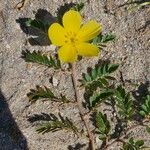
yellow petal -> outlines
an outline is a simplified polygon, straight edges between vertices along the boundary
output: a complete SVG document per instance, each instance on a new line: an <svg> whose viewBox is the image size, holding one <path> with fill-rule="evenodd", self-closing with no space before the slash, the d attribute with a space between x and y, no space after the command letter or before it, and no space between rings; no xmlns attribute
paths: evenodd
<svg viewBox="0 0 150 150"><path fill-rule="evenodd" d="M82 20L81 16L79 12L72 10L70 10L64 14L63 19L63 24L65 29L67 30L76 32L79 31L81 24Z"/></svg>
<svg viewBox="0 0 150 150"><path fill-rule="evenodd" d="M52 43L53 44L57 46L61 46L64 45L64 41L65 37L64 34L65 36L65 31L63 27L59 24L58 23L54 23L49 27L48 31L48 35Z"/></svg>
<svg viewBox="0 0 150 150"><path fill-rule="evenodd" d="M82 56L97 56L99 52L99 48L92 44L86 43L81 43L77 45L76 44L77 51L78 49L78 54Z"/></svg>
<svg viewBox="0 0 150 150"><path fill-rule="evenodd" d="M64 62L68 63L71 62L69 63L74 62L77 60L77 52L75 48L73 46L69 45L65 45L61 47L58 52L59 59Z"/></svg>
<svg viewBox="0 0 150 150"><path fill-rule="evenodd" d="M88 41L94 38L98 35L99 35L99 34L101 31L101 25L95 21L93 20L90 21L81 27L81 28L78 34L78 39L80 39L82 41Z"/></svg>

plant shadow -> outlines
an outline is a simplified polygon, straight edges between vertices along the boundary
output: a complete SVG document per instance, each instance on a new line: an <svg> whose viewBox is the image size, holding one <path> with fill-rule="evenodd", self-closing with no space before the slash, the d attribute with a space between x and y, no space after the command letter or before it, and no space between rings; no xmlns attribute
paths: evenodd
<svg viewBox="0 0 150 150"><path fill-rule="evenodd" d="M144 82L146 83L141 83L137 90L133 91L132 92L132 96L134 97L135 101L134 100L134 105L137 111L139 112L141 106L144 102L145 101L145 97L149 94L150 94L149 88L150 84L149 81ZM134 117L135 120L141 122L142 121L142 117L138 114L135 114Z"/></svg>
<svg viewBox="0 0 150 150"><path fill-rule="evenodd" d="M143 98L147 97L145 96L149 94L149 88L150 84L149 81L144 82L146 83L141 83L137 90L136 91L132 91L132 94L135 99L137 102L137 104L141 105L143 102Z"/></svg>
<svg viewBox="0 0 150 150"><path fill-rule="evenodd" d="M41 46L47 46L51 44L50 39L48 37L48 29L52 23L57 22L61 24L62 24L62 17L66 11L67 11L73 7L74 5L75 7L75 3L71 3L66 3L58 8L57 11L57 15L56 17L54 16L46 10L44 9L38 9L36 13L35 11L35 19L33 20L32 18L32 21L35 21L33 24L35 25L33 26L29 25L31 24L31 18L20 18L15 21L20 24L20 28L21 28L23 32L29 36L28 41L32 46L38 45Z"/></svg>
<svg viewBox="0 0 150 150"><path fill-rule="evenodd" d="M48 33L47 32L50 25L56 21L56 18L51 15L47 10L42 9L38 9L35 15L35 19L36 21L44 23L44 28L46 29L42 30L38 28L33 27L29 25L28 24L29 20L30 22L30 18L20 18L15 21L20 24L20 28L21 28L23 32L29 36L28 41L31 45L47 46L50 45L50 41L48 37Z"/></svg>
<svg viewBox="0 0 150 150"><path fill-rule="evenodd" d="M125 127L125 125L122 119L118 116L117 111L115 105L116 105L115 100L112 96L110 100L110 101L106 103L105 104L109 106L111 106L112 110L113 118L111 118L112 122L114 117L116 119L116 123L114 129L114 131L111 135L110 133L110 138L113 139L120 137L122 132L124 131Z"/></svg>
<svg viewBox="0 0 150 150"><path fill-rule="evenodd" d="M34 115L29 117L28 120L31 124L32 123L39 121L46 121L57 120L57 118L54 114L50 113L52 114L40 113L42 114L34 114Z"/></svg>
<svg viewBox="0 0 150 150"><path fill-rule="evenodd" d="M77 4L70 2L72 3L66 3L58 8L57 11L57 18L59 23L62 24L62 18L65 12L69 11L72 7L73 7Z"/></svg>
<svg viewBox="0 0 150 150"><path fill-rule="evenodd" d="M0 89L0 149L13 150L11 149L24 150L28 150L27 142L26 139L20 130L16 123L14 118L13 117L10 111L9 107L5 98L3 94Z"/></svg>
<svg viewBox="0 0 150 150"><path fill-rule="evenodd" d="M85 146L86 146L86 144L82 144L78 143L74 146L70 145L68 146L68 150L79 150Z"/></svg>

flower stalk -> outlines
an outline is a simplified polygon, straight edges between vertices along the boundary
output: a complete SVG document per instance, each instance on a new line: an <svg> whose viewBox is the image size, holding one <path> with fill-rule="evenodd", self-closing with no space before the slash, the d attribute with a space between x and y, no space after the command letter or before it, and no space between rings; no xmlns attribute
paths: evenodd
<svg viewBox="0 0 150 150"><path fill-rule="evenodd" d="M76 68L76 64L74 63L72 63L72 79L73 85L75 92L75 100L76 100L80 115L82 121L83 121L86 128L89 140L89 146L91 150L95 150L94 138L93 134L90 130L88 123L85 117L86 117L84 114L82 103L80 100L79 93L77 85L77 79Z"/></svg>

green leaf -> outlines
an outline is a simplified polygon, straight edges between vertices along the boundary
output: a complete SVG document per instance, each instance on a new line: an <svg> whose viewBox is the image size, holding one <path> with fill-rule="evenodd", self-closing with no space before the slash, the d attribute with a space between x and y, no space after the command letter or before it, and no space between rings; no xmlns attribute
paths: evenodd
<svg viewBox="0 0 150 150"><path fill-rule="evenodd" d="M135 150L134 147L131 147L133 146L127 143L123 145L123 150Z"/></svg>
<svg viewBox="0 0 150 150"><path fill-rule="evenodd" d="M74 124L71 120L66 117L67 118L62 117L60 113L59 116L59 118L57 117L53 114L53 118L56 118L54 119L49 120L51 121L47 121L40 123L40 124L38 128L35 130L39 133L43 133L42 134L52 131L53 132L60 130L63 130L64 129L69 131L70 130L74 132L76 135L78 132L78 130L76 126L74 126Z"/></svg>
<svg viewBox="0 0 150 150"><path fill-rule="evenodd" d="M118 100L125 99L125 90L122 86L118 86L116 90L116 91L115 95Z"/></svg>
<svg viewBox="0 0 150 150"><path fill-rule="evenodd" d="M97 71L98 70L94 69L92 71L91 77L92 75L92 79L96 79L97 75Z"/></svg>
<svg viewBox="0 0 150 150"><path fill-rule="evenodd" d="M109 65L108 68L108 72L111 73L115 72L118 68L120 66L117 64L111 64L113 65Z"/></svg>
<svg viewBox="0 0 150 150"><path fill-rule="evenodd" d="M101 134L105 134L106 126L104 120L104 116L101 116L104 114L100 113L99 113L96 118L97 124L97 126Z"/></svg>
<svg viewBox="0 0 150 150"><path fill-rule="evenodd" d="M100 137L103 137L100 139L103 139L107 136L109 132L111 127L110 128L110 124L108 120L107 121L107 117L105 113L104 116L101 112L97 112L96 117L96 125L100 134Z"/></svg>
<svg viewBox="0 0 150 150"><path fill-rule="evenodd" d="M108 33L104 35L101 34L97 36L97 37L93 39L92 43L96 45L100 45L102 47L106 46L102 44L106 43L110 41L112 41L117 37L111 32L109 33Z"/></svg>
<svg viewBox="0 0 150 150"><path fill-rule="evenodd" d="M129 150L130 146L129 144L123 144L123 150Z"/></svg>
<svg viewBox="0 0 150 150"><path fill-rule="evenodd" d="M144 145L144 141L142 140L135 141L133 138L133 137L129 139L129 142L125 142L123 145L123 150L138 150L142 149Z"/></svg>
<svg viewBox="0 0 150 150"><path fill-rule="evenodd" d="M49 24L46 24L39 20L29 18L25 23L27 27L28 26L35 28L44 32L47 34L48 28L49 28Z"/></svg>
<svg viewBox="0 0 150 150"><path fill-rule="evenodd" d="M100 140L105 141L106 137L106 135L104 135L100 134L99 137Z"/></svg>
<svg viewBox="0 0 150 150"><path fill-rule="evenodd" d="M103 103L103 100L113 95L114 91L110 89L108 89L99 93L97 93L94 95L90 97L90 107L95 107L96 105L101 103L102 101Z"/></svg>
<svg viewBox="0 0 150 150"><path fill-rule="evenodd" d="M72 9L79 12L82 11L85 5L83 2L79 2L81 3L77 3Z"/></svg>
<svg viewBox="0 0 150 150"><path fill-rule="evenodd" d="M146 107L150 109L150 95L147 95L146 98L146 102L145 100Z"/></svg>
<svg viewBox="0 0 150 150"><path fill-rule="evenodd" d="M103 78L99 78L99 80L104 86L108 86L109 84L110 83L106 80L108 79Z"/></svg>
<svg viewBox="0 0 150 150"><path fill-rule="evenodd" d="M34 102L39 99L41 98L56 99L58 98L56 97L55 97L51 90L49 88L45 87L43 88L39 86L36 86L36 87L35 91L34 89L30 89L30 91L27 95L29 99L29 101Z"/></svg>
<svg viewBox="0 0 150 150"><path fill-rule="evenodd" d="M108 70L108 66L111 64L105 63L107 64L103 65L101 71L104 76L105 74L109 73Z"/></svg>
<svg viewBox="0 0 150 150"><path fill-rule="evenodd" d="M145 102L142 104L141 109L139 112L141 116L146 117L150 115L150 95L147 95L145 99Z"/></svg>
<svg viewBox="0 0 150 150"><path fill-rule="evenodd" d="M103 35L101 34L99 35L93 39L92 43L95 45L97 45L101 43L102 43L102 39Z"/></svg>
<svg viewBox="0 0 150 150"><path fill-rule="evenodd" d="M82 86L89 87L89 89L92 89L92 87L95 87L95 89L98 87L102 87L102 86L106 87L109 86L109 80L114 80L115 78L111 76L110 75L117 70L118 66L119 65L111 64L107 64L109 63L105 64L104 64L100 66L97 66L94 68L88 73L83 75L83 79L79 81L82 83Z"/></svg>
<svg viewBox="0 0 150 150"><path fill-rule="evenodd" d="M84 76L86 81L89 82L92 80L91 76L87 74Z"/></svg>
<svg viewBox="0 0 150 150"><path fill-rule="evenodd" d="M43 52L37 51L39 52L34 51L31 53L30 51L26 50L24 51L22 51L22 58L27 62L37 63L43 65L47 66L48 67L53 67L55 69L60 69L61 67L60 61L57 59L52 57L52 56L44 54L41 53Z"/></svg>
<svg viewBox="0 0 150 150"><path fill-rule="evenodd" d="M110 41L112 41L117 37L111 32L107 34L102 37L102 43L106 43Z"/></svg>
<svg viewBox="0 0 150 150"><path fill-rule="evenodd" d="M134 141L132 136L129 140L130 145L131 144L134 144Z"/></svg>
<svg viewBox="0 0 150 150"><path fill-rule="evenodd" d="M106 79L111 80L117 80L113 77L111 76L105 76Z"/></svg>
<svg viewBox="0 0 150 150"><path fill-rule="evenodd" d="M140 148L140 147L144 145L144 141L142 140L137 140L139 141L135 142L136 147Z"/></svg>
<svg viewBox="0 0 150 150"><path fill-rule="evenodd" d="M133 103L133 99L131 97L130 93L126 93L124 88L122 86L118 86L116 89L115 93L114 94L114 98L116 102L117 107L119 108L118 111L118 112L122 118L123 119L126 121L131 120L133 116L134 110Z"/></svg>
<svg viewBox="0 0 150 150"><path fill-rule="evenodd" d="M148 126L146 126L146 130L150 135L150 127Z"/></svg>
<svg viewBox="0 0 150 150"><path fill-rule="evenodd" d="M36 86L36 89L30 89L30 91L27 95L29 99L29 101L34 102L40 99L48 99L52 101L59 102L67 103L70 102L64 95L62 95L59 97L55 96L51 90L45 86L44 87Z"/></svg>
<svg viewBox="0 0 150 150"><path fill-rule="evenodd" d="M148 107L147 109L146 105L142 105L141 107L144 112L148 113Z"/></svg>
<svg viewBox="0 0 150 150"><path fill-rule="evenodd" d="M139 112L141 116L145 117L146 113L145 112L141 110L140 112Z"/></svg>

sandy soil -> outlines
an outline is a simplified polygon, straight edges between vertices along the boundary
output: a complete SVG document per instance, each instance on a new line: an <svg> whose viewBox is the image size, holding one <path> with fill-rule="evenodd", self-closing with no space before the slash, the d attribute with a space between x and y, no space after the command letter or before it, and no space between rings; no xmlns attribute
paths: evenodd
<svg viewBox="0 0 150 150"><path fill-rule="evenodd" d="M46 43L42 46L39 45L38 40L33 43L29 40L31 33L27 30L22 30L19 23L16 21L20 18L34 18L37 13L42 14L43 18L50 22L54 21L58 11L65 2L65 0L30 0L21 11L15 8L16 4L20 2L19 0L1 0L0 3L0 150L27 150L25 149L34 150L55 150L78 149L83 146L81 149L85 150L88 142L86 138L79 138L70 132L62 131L51 133L47 133L43 135L35 133L35 127L36 123L30 123L27 119L35 114L46 113L56 113L61 112L61 114L70 118L74 118L79 123L78 125L82 127L83 125L80 121L77 108L71 105L65 105L62 107L49 101L38 101L31 106L26 95L31 88L35 88L36 85L45 85L52 88L57 93L62 92L66 94L69 99L74 99L74 93L70 74L66 73L56 72L52 69L49 69L45 67L34 64L27 64L21 57L21 51L27 49L31 51L36 50L41 50L44 52L51 52L54 48ZM145 7L142 9L129 13L127 10L128 5L122 5L126 2L123 0L89 0L86 4L83 13L85 21L92 18L100 22L103 26L103 34L111 31L115 33L117 37L115 42L109 43L107 47L104 51L101 51L101 56L98 58L81 60L77 65L77 69L80 79L82 72L86 72L87 67L95 65L99 60L106 60L108 59L112 62L121 64L119 69L116 75L119 82L120 82L120 75L119 71L123 73L124 80L129 80L140 85L142 90L149 87L150 72L150 53L149 49L150 31L149 27L150 21L150 7ZM138 139L143 138L148 146L150 143L150 138L143 128L136 128L131 135ZM52 77L59 82L56 86L48 81ZM98 140L95 140L99 146L102 143ZM111 149L118 150L114 144ZM72 1L66 0L67 4L68 3L77 1ZM77 143L79 147L75 147Z"/></svg>

